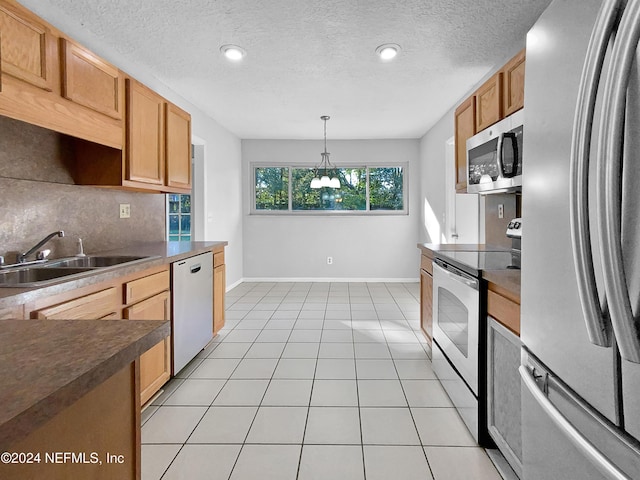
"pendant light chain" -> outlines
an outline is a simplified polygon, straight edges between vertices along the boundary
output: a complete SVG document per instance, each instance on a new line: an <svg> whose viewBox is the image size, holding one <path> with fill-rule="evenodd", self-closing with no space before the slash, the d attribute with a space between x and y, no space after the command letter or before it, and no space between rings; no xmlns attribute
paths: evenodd
<svg viewBox="0 0 640 480"><path fill-rule="evenodd" d="M324 187L335 188L340 188L340 182L336 174L333 178L329 178L328 171L331 170L336 170L329 160L330 155L327 151L327 144L326 123L331 117L324 115L320 117L324 124L324 150L321 154L321 161L319 165L315 167L315 177L311 180L310 188L317 189ZM322 169L323 173L321 178L319 177L319 173Z"/></svg>

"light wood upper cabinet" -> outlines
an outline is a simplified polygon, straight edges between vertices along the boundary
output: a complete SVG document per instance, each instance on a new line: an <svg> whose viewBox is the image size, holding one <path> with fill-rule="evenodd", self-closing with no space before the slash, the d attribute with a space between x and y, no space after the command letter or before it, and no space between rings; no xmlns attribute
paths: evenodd
<svg viewBox="0 0 640 480"><path fill-rule="evenodd" d="M70 40L62 38L61 43L62 65L62 95L69 100L116 119L121 119L124 105L124 77L118 69L98 57L83 47Z"/></svg>
<svg viewBox="0 0 640 480"><path fill-rule="evenodd" d="M455 123L455 154L456 176L456 191L462 193L466 193L467 183L466 148L466 141L476 133L476 106L475 97L472 96L462 103L456 110L454 115Z"/></svg>
<svg viewBox="0 0 640 480"><path fill-rule="evenodd" d="M164 99L153 91L133 79L126 79L127 101L126 129L127 133L126 150L126 180L158 185L164 185L165 162L164 131Z"/></svg>
<svg viewBox="0 0 640 480"><path fill-rule="evenodd" d="M503 98L503 111L505 117L524 107L525 60L526 53L524 48L502 68L504 85Z"/></svg>
<svg viewBox="0 0 640 480"><path fill-rule="evenodd" d="M499 72L494 75L477 90L475 94L476 112L476 132L479 132L497 122L503 118L502 77L502 72Z"/></svg>
<svg viewBox="0 0 640 480"><path fill-rule="evenodd" d="M54 67L56 51L55 41L46 25L35 16L25 10L17 8L3 1L0 5L0 48L2 52L2 71L7 74L37 87L50 91L54 89Z"/></svg>
<svg viewBox="0 0 640 480"><path fill-rule="evenodd" d="M165 115L166 125L165 135L166 143L166 185L171 187L191 189L191 118L189 114L176 106L167 102Z"/></svg>

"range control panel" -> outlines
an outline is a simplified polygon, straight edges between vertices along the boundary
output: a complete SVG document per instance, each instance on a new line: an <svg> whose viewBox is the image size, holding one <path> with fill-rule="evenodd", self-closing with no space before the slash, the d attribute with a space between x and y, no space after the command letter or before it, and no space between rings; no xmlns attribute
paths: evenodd
<svg viewBox="0 0 640 480"><path fill-rule="evenodd" d="M512 238L522 238L522 218L514 218L509 222L508 227L506 232L506 236Z"/></svg>

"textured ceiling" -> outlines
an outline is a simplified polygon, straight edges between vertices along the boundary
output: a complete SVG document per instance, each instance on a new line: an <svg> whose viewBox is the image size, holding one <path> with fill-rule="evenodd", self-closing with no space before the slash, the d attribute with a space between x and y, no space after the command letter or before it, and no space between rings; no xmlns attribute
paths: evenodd
<svg viewBox="0 0 640 480"><path fill-rule="evenodd" d="M323 113L332 117L327 127L329 138L419 138L490 69L524 44L524 35L551 0L197 0L19 0L55 25L60 16L96 37L118 55L147 68L153 75L241 138L321 138L323 124L319 118ZM249 53L240 64L229 63L219 54L219 46L229 43L240 45ZM403 52L393 62L383 63L373 52L382 43L400 43Z"/></svg>

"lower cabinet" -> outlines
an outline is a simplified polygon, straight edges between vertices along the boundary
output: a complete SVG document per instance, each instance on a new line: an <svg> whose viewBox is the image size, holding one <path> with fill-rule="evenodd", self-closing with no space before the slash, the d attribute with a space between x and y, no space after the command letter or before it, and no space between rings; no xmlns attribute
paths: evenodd
<svg viewBox="0 0 640 480"><path fill-rule="evenodd" d="M171 373L171 337L167 337L140 357L140 399L142 406L169 380ZM168 290L123 309L124 318L132 320L170 320L170 295Z"/></svg>
<svg viewBox="0 0 640 480"><path fill-rule="evenodd" d="M226 283L226 267L224 261L224 252L218 252L214 254L213 290L213 334L216 335L220 329L225 325L225 305Z"/></svg>

